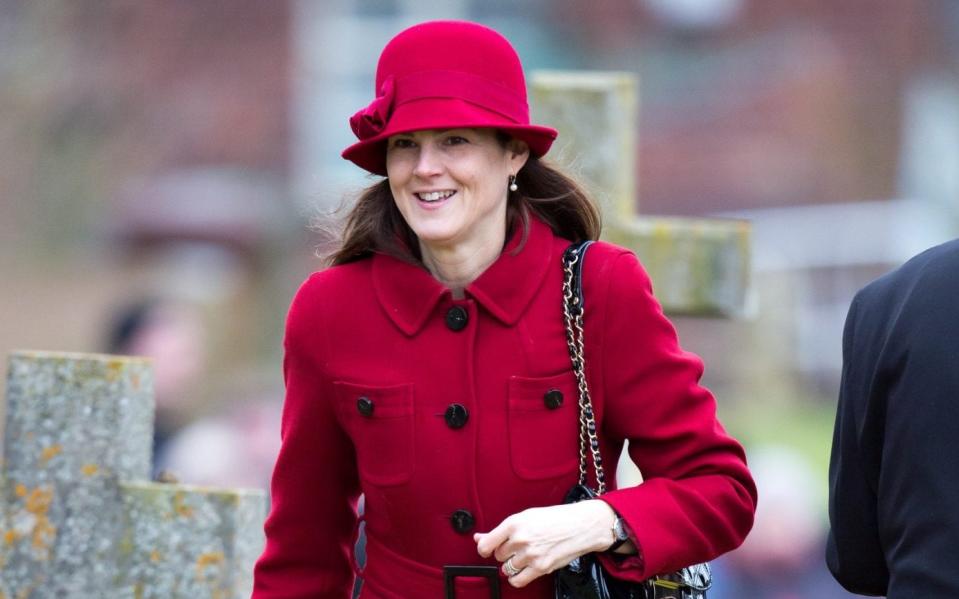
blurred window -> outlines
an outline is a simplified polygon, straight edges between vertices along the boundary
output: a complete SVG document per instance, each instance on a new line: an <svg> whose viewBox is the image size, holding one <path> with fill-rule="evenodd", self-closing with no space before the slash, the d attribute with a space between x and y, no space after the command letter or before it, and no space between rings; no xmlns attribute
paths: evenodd
<svg viewBox="0 0 959 599"><path fill-rule="evenodd" d="M357 16L372 16L376 17L389 16L395 16L400 14L400 4L399 0L354 0L354 11Z"/></svg>
<svg viewBox="0 0 959 599"><path fill-rule="evenodd" d="M514 0L473 0L468 2L470 17L477 19L493 16L507 16L511 17L524 16L531 18L535 18L544 12L544 4L543 0L527 0L526 2L518 3Z"/></svg>

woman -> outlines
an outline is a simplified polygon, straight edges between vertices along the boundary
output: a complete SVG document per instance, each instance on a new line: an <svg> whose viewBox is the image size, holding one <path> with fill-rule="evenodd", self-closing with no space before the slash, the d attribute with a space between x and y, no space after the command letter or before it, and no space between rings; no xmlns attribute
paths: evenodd
<svg viewBox="0 0 959 599"><path fill-rule="evenodd" d="M713 557L740 544L751 524L756 494L739 445L717 424L713 397L698 384L702 363L679 349L675 334L652 295L647 276L631 252L603 242L592 245L584 272L587 368L605 461L615 463L625 439L647 482L636 487L609 491L601 500L561 505L578 474L577 390L566 345L561 303L561 255L571 242L599 237L598 213L577 185L541 161L557 132L529 124L523 69L510 43L497 33L478 24L446 21L420 24L398 34L382 52L376 74L377 99L350 120L359 140L342 155L372 173L388 177L362 194L347 221L344 244L332 259L333 267L311 276L296 295L288 315L284 368L287 386L282 447L274 473L272 510L266 524L267 547L255 570L255 598L348 597L353 582L352 549L358 525L356 499L364 493L367 552L362 598L445 596L444 566L499 566L499 578L481 579L482 570L445 571L458 598L489 597L497 585L505 597L551 598L551 572L586 552L616 550L602 558L616 576L636 580Z"/></svg>

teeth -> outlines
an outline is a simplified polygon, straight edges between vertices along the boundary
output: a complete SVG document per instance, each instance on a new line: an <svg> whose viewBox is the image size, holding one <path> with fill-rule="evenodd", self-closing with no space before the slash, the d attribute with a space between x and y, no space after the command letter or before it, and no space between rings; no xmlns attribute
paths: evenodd
<svg viewBox="0 0 959 599"><path fill-rule="evenodd" d="M452 196L455 192L451 190L445 191L439 191L423 193L418 193L416 194L418 198L424 201L433 202Z"/></svg>

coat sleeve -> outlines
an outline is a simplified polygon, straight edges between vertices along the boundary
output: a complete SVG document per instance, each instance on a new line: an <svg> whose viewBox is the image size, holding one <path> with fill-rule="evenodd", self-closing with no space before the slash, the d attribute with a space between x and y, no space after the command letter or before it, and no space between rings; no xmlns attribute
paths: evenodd
<svg viewBox="0 0 959 599"><path fill-rule="evenodd" d="M869 358L857 347L855 333L859 295L849 309L843 335L843 367L829 472L829 508L830 530L828 538L826 558L829 569L840 583L851 592L875 595L885 595L889 574L879 538L876 489L874 484L879 472L868 475L866 465L874 462L861 451L861 431L869 390L863 379L863 361Z"/></svg>
<svg viewBox="0 0 959 599"><path fill-rule="evenodd" d="M353 533L357 521L356 502L359 494L354 453L348 438L339 426L333 408L331 383L323 372L324 330L316 315L320 298L313 294L309 280L298 293L288 315L284 345L283 367L286 390L281 429L282 442L271 485L271 509L265 525L266 547L255 568L253 599L336 598L350 598L354 578L351 564Z"/></svg>
<svg viewBox="0 0 959 599"><path fill-rule="evenodd" d="M738 546L751 528L757 497L741 445L726 433L716 417L716 403L710 392L698 383L704 368L699 358L681 349L675 331L652 293L650 280L633 253L623 253L616 257L611 270L600 351L604 397L603 433L612 440L629 439L629 455L639 468L645 481L634 487L610 491L602 497L626 522L640 555L622 561L603 555L604 564L619 578L638 581L715 557Z"/></svg>

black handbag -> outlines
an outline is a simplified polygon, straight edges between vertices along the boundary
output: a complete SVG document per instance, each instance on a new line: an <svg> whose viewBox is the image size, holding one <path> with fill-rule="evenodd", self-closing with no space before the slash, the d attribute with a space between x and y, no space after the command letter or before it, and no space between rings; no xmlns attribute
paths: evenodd
<svg viewBox="0 0 959 599"><path fill-rule="evenodd" d="M606 485L596 426L584 366L582 267L587 249L592 241L570 245L563 255L564 282L563 287L563 308L569 352L579 391L579 433L580 449L579 482L566 495L564 503L572 503L597 497L605 492ZM594 552L577 558L554 573L555 599L706 599L706 592L711 585L711 574L708 564L702 563L687 567L670 574L655 576L641 583L616 579L606 572ZM595 491L587 485L588 457L592 459L597 487Z"/></svg>

